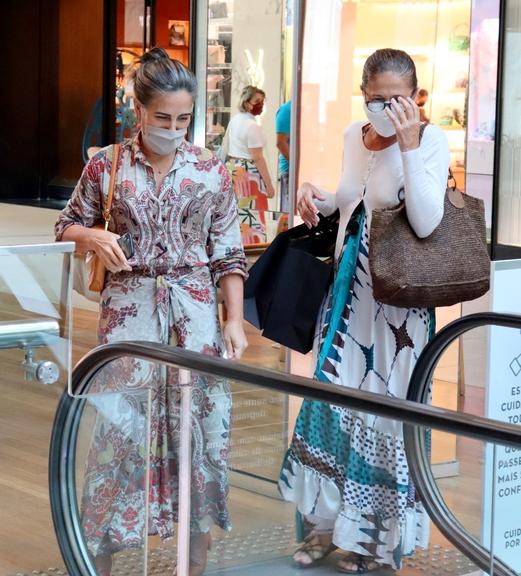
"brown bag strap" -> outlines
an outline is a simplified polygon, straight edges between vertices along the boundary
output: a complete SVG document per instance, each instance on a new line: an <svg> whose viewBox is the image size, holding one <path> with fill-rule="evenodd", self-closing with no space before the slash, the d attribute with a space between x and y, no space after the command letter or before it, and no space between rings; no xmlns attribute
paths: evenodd
<svg viewBox="0 0 521 576"><path fill-rule="evenodd" d="M115 180L117 169L117 164L119 156L120 148L120 144L114 144L113 146L112 161L110 178L109 183L109 188L106 202L102 212L105 223L105 230L108 230L108 228L111 216L111 210L112 204L115 185Z"/></svg>

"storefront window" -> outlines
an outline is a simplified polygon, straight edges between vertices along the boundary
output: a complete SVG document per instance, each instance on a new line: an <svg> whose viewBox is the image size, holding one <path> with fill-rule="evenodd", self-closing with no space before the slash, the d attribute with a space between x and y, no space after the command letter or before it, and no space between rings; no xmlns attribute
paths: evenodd
<svg viewBox="0 0 521 576"><path fill-rule="evenodd" d="M366 0L341 2L312 0L307 3L303 70L301 123L300 180L314 182L334 192L340 175L343 129L352 122L365 119L360 85L363 65L367 57L378 48L391 47L402 49L409 53L416 63L419 85L425 102L423 106L424 117L444 130L450 145L452 167L459 186L465 189L465 143L469 64L471 0L401 2L378 0Z"/></svg>
<svg viewBox="0 0 521 576"><path fill-rule="evenodd" d="M484 200L488 235L491 227L496 118L497 77L499 26L499 0L472 0L472 19L470 61L470 74L468 104L468 123L466 157L467 186L469 193Z"/></svg>
<svg viewBox="0 0 521 576"><path fill-rule="evenodd" d="M212 149L218 149L222 143L223 137L231 116L232 61L233 12L234 1L225 2L214 2L209 5L208 42L207 79L207 112L206 145Z"/></svg>
<svg viewBox="0 0 521 576"><path fill-rule="evenodd" d="M288 62L291 58L291 50L288 54L288 42L291 38L290 2L275 3L268 0L227 0L208 2L207 21L206 88L206 119L204 142L197 142L219 153L231 172L238 200L243 241L246 246L264 244L270 242L282 225L280 211L288 208L286 192L283 202L279 180L279 152L277 148L277 110L289 95L291 67ZM265 178L257 172L257 163L240 165L235 161L238 153L230 155L225 136L230 120L240 112L239 103L242 90L249 84L265 92L264 110L254 120L260 127L264 140L262 148L263 156L275 195L270 199L270 190Z"/></svg>

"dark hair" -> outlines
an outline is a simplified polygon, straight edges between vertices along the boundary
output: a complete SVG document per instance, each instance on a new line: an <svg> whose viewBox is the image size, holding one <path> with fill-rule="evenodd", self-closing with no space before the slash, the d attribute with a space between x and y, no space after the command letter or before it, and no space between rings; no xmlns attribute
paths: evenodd
<svg viewBox="0 0 521 576"><path fill-rule="evenodd" d="M417 95L420 97L428 97L429 95L429 94L428 90L422 88L418 90Z"/></svg>
<svg viewBox="0 0 521 576"><path fill-rule="evenodd" d="M386 72L392 72L400 76L408 76L412 90L416 90L418 85L415 65L411 57L405 51L389 48L384 49L379 49L369 56L364 65L362 76L362 82L361 87L364 91L368 82L377 75Z"/></svg>
<svg viewBox="0 0 521 576"><path fill-rule="evenodd" d="M138 61L139 65L131 70L128 77L134 82L134 93L137 100L146 107L155 97L171 92L185 90L195 99L197 92L197 82L194 74L180 62L170 58L167 52L161 48L155 47L143 55Z"/></svg>

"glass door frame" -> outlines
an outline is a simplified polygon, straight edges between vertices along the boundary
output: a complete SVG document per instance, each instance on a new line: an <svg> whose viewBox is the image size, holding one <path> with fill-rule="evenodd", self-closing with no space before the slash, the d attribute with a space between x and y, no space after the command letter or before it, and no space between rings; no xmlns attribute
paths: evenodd
<svg viewBox="0 0 521 576"><path fill-rule="evenodd" d="M107 146L115 142L116 138L115 120L116 116L116 87L115 83L116 73L117 31L118 0L104 0L103 5L103 76L102 99L103 103L102 110L102 146ZM142 50L146 51L155 46L156 38L156 0L143 0L143 13L144 21ZM194 32L191 26L190 31L190 47L189 58L192 63L191 51L193 44ZM192 13L196 0L191 0L190 4Z"/></svg>
<svg viewBox="0 0 521 576"><path fill-rule="evenodd" d="M507 23L507 4L508 0L500 0L499 11L498 67L497 83L496 88L496 133L494 163L493 180L492 213L490 254L492 260L504 260L517 259L521 258L521 246L506 245L499 242L499 228L501 224L499 221L500 189L501 181L501 160L502 148L504 97L504 83L508 70L505 69L505 59Z"/></svg>

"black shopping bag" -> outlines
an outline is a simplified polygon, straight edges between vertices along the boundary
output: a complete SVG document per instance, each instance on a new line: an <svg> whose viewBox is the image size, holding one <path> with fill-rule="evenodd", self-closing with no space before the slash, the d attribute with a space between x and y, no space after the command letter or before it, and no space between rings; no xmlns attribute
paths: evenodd
<svg viewBox="0 0 521 576"><path fill-rule="evenodd" d="M249 271L249 277L245 285L245 302L244 313L247 320L262 331L264 336L299 352L306 353L312 349L316 323L322 302L326 294L333 275L333 255L338 227L339 211L326 218L322 217L318 226L311 231L303 224L278 235Z"/></svg>

